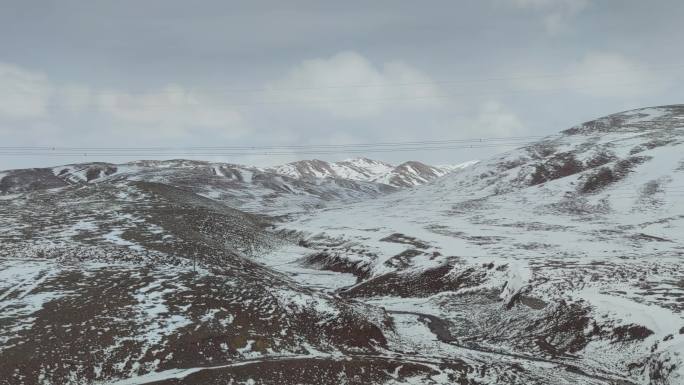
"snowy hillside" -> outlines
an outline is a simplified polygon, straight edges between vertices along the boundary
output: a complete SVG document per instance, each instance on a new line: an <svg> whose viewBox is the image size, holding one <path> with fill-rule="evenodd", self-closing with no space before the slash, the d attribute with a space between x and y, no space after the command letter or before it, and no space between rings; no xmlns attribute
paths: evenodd
<svg viewBox="0 0 684 385"><path fill-rule="evenodd" d="M478 345L570 363L588 373L608 371L637 383L682 383L684 379L684 237L684 154L684 106L670 106L624 112L579 125L556 135L448 175L429 184L374 200L330 209L285 225L289 229L297 229L316 257L308 258L317 268L343 267L363 280L344 293L392 309L417 311L443 317L461 341L476 341Z"/></svg>
<svg viewBox="0 0 684 385"><path fill-rule="evenodd" d="M384 337L392 334L383 310L353 303L300 286L288 278L254 262L249 258L266 253L283 242L267 230L271 225L263 218L235 210L215 201L165 184L123 181L89 185L75 185L0 198L0 374L0 384L107 384L118 383L139 384L177 376L180 369L213 366L243 361L257 369L279 359L336 364L332 357L348 351L359 356L372 355L387 344ZM392 367L380 359L379 367Z"/></svg>
<svg viewBox="0 0 684 385"><path fill-rule="evenodd" d="M296 178L312 177L315 178L341 178L366 181L370 181L390 171L395 167L386 163L365 158L356 158L338 162L328 162L320 160L304 160L273 167L269 169L272 172Z"/></svg>

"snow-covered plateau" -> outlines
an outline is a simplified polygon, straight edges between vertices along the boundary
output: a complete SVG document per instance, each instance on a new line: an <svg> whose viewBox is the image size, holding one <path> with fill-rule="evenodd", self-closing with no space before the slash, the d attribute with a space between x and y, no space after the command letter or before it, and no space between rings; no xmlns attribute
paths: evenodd
<svg viewBox="0 0 684 385"><path fill-rule="evenodd" d="M90 163L0 172L0 384L521 384L681 385L684 375L684 104L626 111L590 121L491 158L454 166L430 166L414 161L396 166L364 158L335 162L308 160L267 168L187 160L139 161L120 164Z"/></svg>

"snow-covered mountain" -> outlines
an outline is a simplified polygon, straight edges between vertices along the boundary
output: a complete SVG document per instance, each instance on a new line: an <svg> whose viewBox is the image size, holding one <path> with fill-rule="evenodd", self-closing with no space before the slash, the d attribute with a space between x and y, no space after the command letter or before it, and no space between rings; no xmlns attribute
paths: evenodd
<svg viewBox="0 0 684 385"><path fill-rule="evenodd" d="M450 170L427 165L416 161L409 161L399 165L390 171L377 177L374 181L400 187L411 187L424 184L445 175L455 168Z"/></svg>
<svg viewBox="0 0 684 385"><path fill-rule="evenodd" d="M190 161L143 161L121 164L93 163L0 172L0 379L13 384L191 384L252 383L275 384L492 384L680 385L684 379L684 104L622 112L587 122L528 145L448 173L412 161L396 167L368 160L353 161L337 170L330 164L304 166L294 174L221 163Z"/></svg>
<svg viewBox="0 0 684 385"><path fill-rule="evenodd" d="M144 160L118 164L96 162L65 165L48 168L39 168L3 171L0 175L0 194L14 193L79 184L91 184L127 180L152 181L189 189L201 195L222 201L233 207L255 213L284 214L321 207L330 201L349 202L363 200L396 191L400 188L411 187L429 182L454 170L470 166L474 161L452 166L432 167L413 161L395 167L385 163L364 158L357 158L345 161L330 163L318 160L306 160L272 168L261 168L235 164L188 160Z"/></svg>
<svg viewBox="0 0 684 385"><path fill-rule="evenodd" d="M319 208L332 201L347 202L362 200L397 191L395 187L379 183L337 178L296 178L274 173L254 167L233 164L188 160L170 160L164 161L146 160L120 164L98 163L86 163L66 165L48 168L13 170L5 171L0 177L0 195L76 185L93 185L129 181L157 182L188 190L203 196L220 201L234 207L248 212L275 215L284 215Z"/></svg>
<svg viewBox="0 0 684 385"><path fill-rule="evenodd" d="M431 166L415 161L406 162L396 166L383 162L361 157L337 162L328 162L320 160L303 160L269 168L267 171L295 178L337 178L380 183L402 188L415 186L427 183L450 172L470 166L476 162L467 162L455 165L443 166Z"/></svg>
<svg viewBox="0 0 684 385"><path fill-rule="evenodd" d="M338 162L328 162L316 159L310 160L304 160L293 162L270 168L267 170L280 174L295 178L340 178L367 181L371 181L379 176L391 171L395 167L386 163L365 158L356 158Z"/></svg>
<svg viewBox="0 0 684 385"><path fill-rule="evenodd" d="M425 313L444 320L459 341L468 341L482 348L546 360L554 365L568 365L585 374L612 377L614 382L585 378L572 383L684 384L684 189L684 106L676 105L622 112L591 121L456 172L427 184L369 201L329 209L285 225L302 233L302 243L310 248L309 266L346 271L361 278L358 284L345 289L344 294L399 312ZM560 378L546 383L562 383Z"/></svg>

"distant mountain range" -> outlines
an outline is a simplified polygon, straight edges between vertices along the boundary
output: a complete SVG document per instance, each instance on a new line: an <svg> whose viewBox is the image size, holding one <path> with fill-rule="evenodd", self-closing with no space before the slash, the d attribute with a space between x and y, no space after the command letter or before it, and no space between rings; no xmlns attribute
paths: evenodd
<svg viewBox="0 0 684 385"><path fill-rule="evenodd" d="M239 209L254 213L285 214L321 207L327 201L349 202L375 197L401 189L424 184L455 170L465 168L477 162L468 162L451 166L431 166L415 161L408 162L395 166L382 162L365 158L357 158L338 162L327 162L320 160L305 160L268 168L193 160L143 160L117 164L98 162L72 164L47 168L40 168L0 171L0 195L77 185L108 182L138 181L166 183L185 188L205 197L219 200Z"/></svg>
<svg viewBox="0 0 684 385"><path fill-rule="evenodd" d="M266 169L269 171L295 178L337 178L380 183L398 187L410 187L420 185L445 175L450 172L467 167L478 162L472 161L454 165L442 166L432 166L416 161L409 161L396 166L380 161L360 157L337 162L328 162L316 159L298 161Z"/></svg>

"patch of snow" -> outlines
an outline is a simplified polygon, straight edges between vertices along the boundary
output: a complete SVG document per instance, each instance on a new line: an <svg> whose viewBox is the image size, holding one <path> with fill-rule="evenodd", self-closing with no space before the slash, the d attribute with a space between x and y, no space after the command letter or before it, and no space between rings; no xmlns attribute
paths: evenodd
<svg viewBox="0 0 684 385"><path fill-rule="evenodd" d="M125 246L131 249L141 251L145 249L142 246L136 243L121 238L122 233L123 235L124 230L120 229L114 229L109 232L103 235L104 240L111 243L121 246Z"/></svg>

